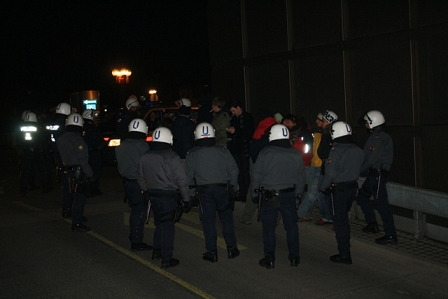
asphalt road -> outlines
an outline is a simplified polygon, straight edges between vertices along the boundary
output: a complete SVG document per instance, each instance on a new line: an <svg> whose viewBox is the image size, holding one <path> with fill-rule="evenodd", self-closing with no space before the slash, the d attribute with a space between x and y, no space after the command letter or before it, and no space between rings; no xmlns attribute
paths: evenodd
<svg viewBox="0 0 448 299"><path fill-rule="evenodd" d="M18 183L17 158L14 151L1 151L1 159L3 172L0 177L3 192L0 196L0 298L364 298L448 298L448 269L442 265L360 239L352 239L352 251L353 265L340 265L329 262L329 256L337 253L334 235L330 227L319 227L309 223L299 225L300 239L301 264L297 267L291 267L287 258L286 235L281 224L277 229L276 268L268 270L259 266L257 261L263 257L261 223L253 222L250 226L237 222L243 208L243 203L236 202L235 213L235 228L241 255L233 260L227 260L224 241L219 237L218 264L202 261L201 255L205 250L201 227L196 208L186 215L176 225L176 233L174 257L180 259L180 265L167 271L160 269L160 262L151 261L151 252L136 252L130 250L127 221L130 209L123 201L123 191L116 167L103 168L101 183L102 195L88 199L85 210L85 215L92 230L87 233L71 232L69 222L61 218L59 211L61 203L59 183L55 183L56 190L44 196L39 190L29 192L26 197L18 197ZM151 245L154 228L151 219L145 230L145 242Z"/></svg>

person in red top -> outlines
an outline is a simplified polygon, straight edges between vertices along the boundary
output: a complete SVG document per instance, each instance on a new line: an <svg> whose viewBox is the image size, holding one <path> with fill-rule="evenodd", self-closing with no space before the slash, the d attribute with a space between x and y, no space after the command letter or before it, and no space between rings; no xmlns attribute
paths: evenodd
<svg viewBox="0 0 448 299"><path fill-rule="evenodd" d="M311 132L310 127L305 121L302 116L297 122L295 115L291 114L287 114L282 120L282 124L286 126L290 131L290 141L293 147L298 150L301 154L303 159L304 165L307 166L311 164L311 160L313 156L313 136Z"/></svg>

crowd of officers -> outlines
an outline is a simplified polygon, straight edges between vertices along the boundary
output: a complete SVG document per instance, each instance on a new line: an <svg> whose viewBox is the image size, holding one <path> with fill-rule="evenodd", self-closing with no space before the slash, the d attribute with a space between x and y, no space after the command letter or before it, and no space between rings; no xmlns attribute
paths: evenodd
<svg viewBox="0 0 448 299"><path fill-rule="evenodd" d="M300 264L298 222L309 221L309 215L317 201L322 217L316 225L333 225L338 246L338 253L329 259L334 263L352 264L350 249L350 224L348 214L356 198L364 213L367 224L361 231L376 234L380 232L374 210L375 202L383 223L385 235L375 241L379 244L396 244L397 240L393 216L389 207L386 185L393 160L393 146L382 112L374 110L365 113L361 120L370 133L363 150L355 144L350 124L339 120L335 112L328 110L318 113L316 120L317 128L313 133L307 123L291 114L283 116L279 113L260 113L261 119L256 127L252 115L245 110L239 101L228 104L220 97L212 98L209 119L191 119L191 101L185 98L179 99L179 114L170 126L159 126L152 132L152 142L147 144L148 126L146 121L138 117L135 111L139 105L137 98L131 96L126 102L126 108L117 118L117 130L121 136L121 144L115 149L118 169L123 182L126 201L131 209L129 238L132 250L153 250L152 260L161 260L161 267L165 269L179 265L179 260L173 258L175 225L184 212L188 213L192 206L197 206L204 233L206 251L201 255L205 261L218 262L216 219L217 214L222 226L222 234L227 246L227 256L230 260L239 256L233 218L234 201L246 201L240 223L250 224L257 209L257 220L262 222L264 256L258 264L268 269L275 268L276 236L275 231L281 218L287 234L288 258L292 267ZM101 166L98 151L101 147L101 134L93 123L93 111L87 110L82 114L72 113L69 104L61 103L56 109L56 118L47 128L50 132L49 143L39 132L36 115L29 111L23 112L24 124L21 130L20 195L24 196L31 185L32 164L39 165L53 155L59 171L63 196L62 217L72 217L72 231L88 231L83 214L87 194L101 194L97 185ZM143 242L144 223L153 212L155 228L152 247ZM44 192L52 191L50 167L38 167ZM362 187L358 188L359 176L367 177Z"/></svg>

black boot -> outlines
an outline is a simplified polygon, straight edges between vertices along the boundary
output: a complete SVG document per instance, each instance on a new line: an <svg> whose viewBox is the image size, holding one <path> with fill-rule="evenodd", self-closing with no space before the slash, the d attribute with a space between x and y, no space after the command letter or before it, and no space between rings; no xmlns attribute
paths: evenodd
<svg viewBox="0 0 448 299"><path fill-rule="evenodd" d="M177 266L180 263L178 259L173 259L174 258L170 259L170 260L166 262L162 262L161 268L164 269L165 269Z"/></svg>
<svg viewBox="0 0 448 299"><path fill-rule="evenodd" d="M352 264L352 260L350 255L346 255L338 254L330 257L330 259L332 262L345 264L350 265Z"/></svg>
<svg viewBox="0 0 448 299"><path fill-rule="evenodd" d="M394 245L397 244L397 236L395 235L386 235L382 237L375 240L376 243L381 245L392 244Z"/></svg>
<svg viewBox="0 0 448 299"><path fill-rule="evenodd" d="M161 249L153 249L152 260L157 261L161 258Z"/></svg>
<svg viewBox="0 0 448 299"><path fill-rule="evenodd" d="M238 248L233 248L235 249L227 249L228 257L229 259L233 259L239 256L240 254L240 250L239 252Z"/></svg>
<svg viewBox="0 0 448 299"><path fill-rule="evenodd" d="M290 255L288 257L290 261L290 266L294 266L297 267L300 263L300 257L296 256L297 257Z"/></svg>
<svg viewBox="0 0 448 299"><path fill-rule="evenodd" d="M148 245L145 243L132 243L131 246L131 250L147 251L152 250L152 246Z"/></svg>
<svg viewBox="0 0 448 299"><path fill-rule="evenodd" d="M275 259L274 257L266 256L266 257L262 259L259 261L259 265L268 269L274 269L275 267L275 262L274 264Z"/></svg>
<svg viewBox="0 0 448 299"><path fill-rule="evenodd" d="M203 254L202 255L203 260L209 261L213 263L217 262L218 261L217 252L216 250L212 251L208 251Z"/></svg>
<svg viewBox="0 0 448 299"><path fill-rule="evenodd" d="M380 232L378 231L380 231L378 226L376 222L374 223L370 223L366 226L362 228L362 231L365 233L371 233L376 234Z"/></svg>

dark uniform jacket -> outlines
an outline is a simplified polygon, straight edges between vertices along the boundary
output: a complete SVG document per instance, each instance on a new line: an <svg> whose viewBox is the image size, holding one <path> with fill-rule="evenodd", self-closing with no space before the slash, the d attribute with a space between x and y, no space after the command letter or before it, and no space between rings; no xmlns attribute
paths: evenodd
<svg viewBox="0 0 448 299"><path fill-rule="evenodd" d="M390 170L393 160L393 143L391 138L389 134L385 132L383 126L378 126L373 129L365 144L364 149L364 161L361 168L361 174L366 174L370 167L379 170Z"/></svg>
<svg viewBox="0 0 448 299"><path fill-rule="evenodd" d="M330 187L332 183L352 182L358 180L360 172L360 168L363 160L363 154L361 149L354 143L339 143L335 141L333 146L330 151L329 156L326 160L325 175L324 175L319 189L323 191Z"/></svg>
<svg viewBox="0 0 448 299"><path fill-rule="evenodd" d="M148 144L142 139L124 139L120 144L115 150L115 154L117 159L118 170L121 176L130 180L137 180L138 163L141 156L149 150Z"/></svg>
<svg viewBox="0 0 448 299"><path fill-rule="evenodd" d="M137 180L142 190L157 190L175 191L178 189L184 201L190 201L189 185L184 166L183 166L179 157L173 150L168 149L166 150L151 150L147 152L140 158L138 168Z"/></svg>
<svg viewBox="0 0 448 299"><path fill-rule="evenodd" d="M239 170L234 159L227 148L218 145L207 147L194 147L187 155L185 166L186 171L190 184L194 185L194 178L196 181L196 185L220 184L224 184L230 181L230 184L234 186L235 191L239 190L238 179Z"/></svg>
<svg viewBox="0 0 448 299"><path fill-rule="evenodd" d="M65 131L57 140L57 145L64 166L71 166L80 165L84 173L88 178L93 176L93 172L88 162L89 158L88 147L81 135L77 133L73 132Z"/></svg>
<svg viewBox="0 0 448 299"><path fill-rule="evenodd" d="M281 190L293 187L295 186L295 194L302 194L304 189L306 179L305 168L301 155L295 148L285 148L270 145L261 150L255 163L251 179L252 186L255 188L262 186L267 190L275 189L276 190ZM256 197L257 195L252 189L252 196Z"/></svg>

